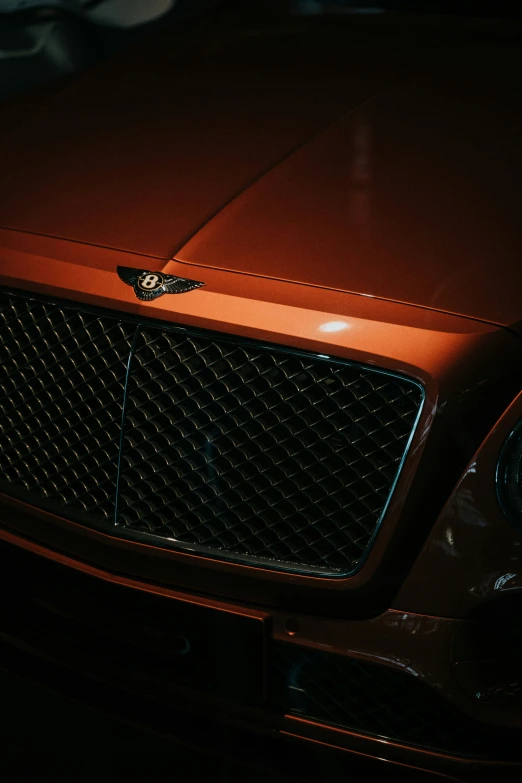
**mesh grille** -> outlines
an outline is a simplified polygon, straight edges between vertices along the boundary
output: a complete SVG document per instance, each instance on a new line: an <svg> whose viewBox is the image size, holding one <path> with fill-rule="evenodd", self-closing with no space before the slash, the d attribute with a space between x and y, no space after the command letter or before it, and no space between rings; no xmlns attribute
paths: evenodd
<svg viewBox="0 0 522 783"><path fill-rule="evenodd" d="M168 539L192 548L275 564L293 564L306 571L350 572L361 559L386 504L421 403L422 393L417 384L380 372L310 356L171 331L144 328L140 336L130 373L122 463L119 522L129 530Z"/></svg>
<svg viewBox="0 0 522 783"><path fill-rule="evenodd" d="M117 465L126 364L135 327L112 318L104 318L0 292L0 489L66 516L77 512L102 520L113 520L114 514Z"/></svg>
<svg viewBox="0 0 522 783"><path fill-rule="evenodd" d="M0 490L88 525L117 522L119 536L146 538L156 543L269 566L334 575L351 572L362 560L382 517L422 404L422 389L413 381L356 365L212 334L123 322L116 316L79 311L73 306L44 302L24 296L0 293ZM125 411L124 449L119 453L123 407Z"/></svg>

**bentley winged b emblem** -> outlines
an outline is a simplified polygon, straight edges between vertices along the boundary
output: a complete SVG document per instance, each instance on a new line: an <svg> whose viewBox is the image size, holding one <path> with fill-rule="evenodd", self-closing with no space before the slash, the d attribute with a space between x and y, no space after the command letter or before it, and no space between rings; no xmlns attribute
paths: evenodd
<svg viewBox="0 0 522 783"><path fill-rule="evenodd" d="M141 300L148 301L155 299L167 293L174 294L184 293L205 285L205 283L193 280L141 269L137 269L128 267L117 266L117 272L120 279L128 285L133 286L136 297Z"/></svg>

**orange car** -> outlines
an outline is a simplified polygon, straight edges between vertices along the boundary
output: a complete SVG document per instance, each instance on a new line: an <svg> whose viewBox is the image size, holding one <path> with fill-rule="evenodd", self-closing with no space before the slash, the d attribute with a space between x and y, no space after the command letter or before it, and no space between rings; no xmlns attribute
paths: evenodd
<svg viewBox="0 0 522 783"><path fill-rule="evenodd" d="M28 667L46 664L141 699L154 700L183 715L192 742L206 719L290 743L296 759L321 748L349 759L373 758L378 769L422 770L436 780L514 780L522 771L519 748L522 719L522 274L520 232L520 106L514 32L501 26L367 17L243 25L195 25L178 33L167 30L68 82L6 103L2 125L0 235L0 506L3 600L0 628L6 654Z"/></svg>

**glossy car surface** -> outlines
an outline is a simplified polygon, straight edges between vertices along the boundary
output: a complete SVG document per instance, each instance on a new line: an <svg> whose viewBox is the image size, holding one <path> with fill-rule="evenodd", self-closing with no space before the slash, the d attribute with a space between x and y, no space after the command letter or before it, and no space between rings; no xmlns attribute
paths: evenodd
<svg viewBox="0 0 522 783"><path fill-rule="evenodd" d="M227 553L226 546L199 547L153 528L111 527L45 503L4 481L0 515L4 557L17 565L5 578L16 598L0 631L9 644L132 692L198 711L217 711L253 731L270 731L462 780L519 775L517 739L522 717L519 622L521 533L500 506L495 472L504 443L522 417L522 308L519 219L520 112L513 32L483 24L446 31L443 24L383 19L202 28L176 35L171 31L81 75L65 88L16 110L1 156L3 193L0 209L0 283L4 300L2 341L6 367L17 349L17 380L37 361L12 323L25 323L17 309L54 324L53 317L120 324L130 342L121 359L124 428L118 460L117 514L133 493L122 445L139 410L139 391L154 382L141 371L151 345L163 364L154 377L163 379L176 339L237 346L244 356L286 357L406 384L419 396L379 514L355 566L338 570ZM119 266L203 282L199 289L142 302L117 274ZM1 376L3 447L8 454L10 431L24 432L9 407L18 392L9 386L10 369ZM142 440L143 470L158 476L160 423ZM176 424L188 415L173 405L165 414ZM163 619L171 613L182 630L167 633ZM19 399L27 421L34 413L29 399Z"/></svg>

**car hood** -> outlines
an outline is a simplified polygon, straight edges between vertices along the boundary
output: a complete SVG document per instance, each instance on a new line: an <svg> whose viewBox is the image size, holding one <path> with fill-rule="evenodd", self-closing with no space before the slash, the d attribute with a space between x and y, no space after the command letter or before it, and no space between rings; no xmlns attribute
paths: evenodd
<svg viewBox="0 0 522 783"><path fill-rule="evenodd" d="M470 81L465 72L428 75L421 84L401 86L373 99L340 120L253 185L218 214L177 253L178 260L342 290L412 304L512 326L522 319L522 280L520 146L522 134L519 106L508 87L484 74Z"/></svg>
<svg viewBox="0 0 522 783"><path fill-rule="evenodd" d="M513 327L522 319L522 279L520 259L520 103L509 55L496 51L490 62L464 50L431 61L412 46L389 48L372 39L346 46L346 38L327 29L306 28L267 35L256 32L181 39L177 48L157 40L90 72L29 117L4 146L1 166L4 195L0 211L1 227L122 250L152 258L142 264L158 270L169 260L328 288L440 310Z"/></svg>

